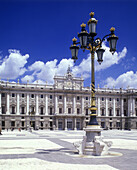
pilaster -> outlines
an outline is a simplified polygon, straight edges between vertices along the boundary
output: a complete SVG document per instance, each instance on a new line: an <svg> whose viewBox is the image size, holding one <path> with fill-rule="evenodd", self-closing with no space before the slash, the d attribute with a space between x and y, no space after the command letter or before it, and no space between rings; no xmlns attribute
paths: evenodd
<svg viewBox="0 0 137 170"><path fill-rule="evenodd" d="M19 108L19 94L17 92L17 115L21 114L20 113Z"/></svg>

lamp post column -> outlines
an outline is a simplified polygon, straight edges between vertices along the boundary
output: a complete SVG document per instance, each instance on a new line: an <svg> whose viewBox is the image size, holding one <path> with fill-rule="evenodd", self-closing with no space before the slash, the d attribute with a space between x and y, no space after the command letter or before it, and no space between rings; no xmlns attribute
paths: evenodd
<svg viewBox="0 0 137 170"><path fill-rule="evenodd" d="M94 55L95 53L92 48L91 55L91 71L92 69L91 74L91 80L92 78L91 83L91 106L90 111L91 111L89 124L87 125L98 125L98 123L96 119L96 112L97 108L96 107L95 92L95 78L94 63Z"/></svg>

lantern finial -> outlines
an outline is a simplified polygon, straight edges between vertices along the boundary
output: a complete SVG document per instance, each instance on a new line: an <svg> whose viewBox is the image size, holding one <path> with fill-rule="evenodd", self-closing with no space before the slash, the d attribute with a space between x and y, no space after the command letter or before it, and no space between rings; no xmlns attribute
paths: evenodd
<svg viewBox="0 0 137 170"><path fill-rule="evenodd" d="M92 13L88 14L91 16L92 19L94 15L94 12L90 12Z"/></svg>
<svg viewBox="0 0 137 170"><path fill-rule="evenodd" d="M110 31L113 32L115 31L115 28L113 27L111 27Z"/></svg>
<svg viewBox="0 0 137 170"><path fill-rule="evenodd" d="M86 25L87 24L82 23L80 26L83 28L84 27L85 29Z"/></svg>
<svg viewBox="0 0 137 170"><path fill-rule="evenodd" d="M74 42L78 41L77 40L75 37L71 40Z"/></svg>

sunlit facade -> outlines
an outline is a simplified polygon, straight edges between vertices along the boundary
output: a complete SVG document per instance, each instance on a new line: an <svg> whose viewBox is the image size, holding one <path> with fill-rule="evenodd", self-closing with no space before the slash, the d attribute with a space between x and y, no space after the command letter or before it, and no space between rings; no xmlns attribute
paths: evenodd
<svg viewBox="0 0 137 170"><path fill-rule="evenodd" d="M45 83L45 85L33 84L20 84L19 82L15 83L0 81L0 127L3 129L12 129L10 128L18 129L16 128L26 129L31 126L35 129L40 129L73 130L82 130L88 124L90 111L89 111L91 95L90 94L90 87L84 87L84 79L81 77L74 77L69 68L65 76L54 76L54 85L49 85ZM97 118L98 122L102 128L107 129L137 129L137 89L119 89L99 88L99 86L96 90L96 104L98 109L97 112Z"/></svg>

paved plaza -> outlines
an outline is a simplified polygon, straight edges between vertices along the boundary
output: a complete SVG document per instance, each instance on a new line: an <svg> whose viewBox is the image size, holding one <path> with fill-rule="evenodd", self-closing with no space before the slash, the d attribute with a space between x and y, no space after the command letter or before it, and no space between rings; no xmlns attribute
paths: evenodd
<svg viewBox="0 0 137 170"><path fill-rule="evenodd" d="M8 133L5 129L0 137L0 170L84 170L114 170L118 169L123 170L137 170L137 131L133 130L131 131L117 130L113 130L103 131L102 134L106 140L112 140L113 144L110 150L110 155L104 156L84 156L78 155L76 150L73 145L73 142L77 141L82 140L83 136L85 132L83 131L50 131L42 130L30 132L24 130L20 132L18 130L10 131L9 129Z"/></svg>

